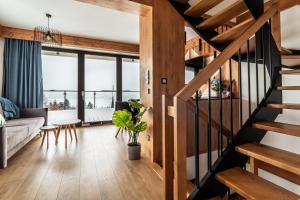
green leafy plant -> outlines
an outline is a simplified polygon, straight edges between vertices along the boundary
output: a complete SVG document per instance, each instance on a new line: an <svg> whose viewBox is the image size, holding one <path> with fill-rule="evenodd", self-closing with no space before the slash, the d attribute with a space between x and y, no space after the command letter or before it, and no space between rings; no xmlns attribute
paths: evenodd
<svg viewBox="0 0 300 200"><path fill-rule="evenodd" d="M112 119L113 124L114 124L118 127L127 129L129 131L130 137L129 145L134 146L135 146L139 145L138 140L139 134L147 129L147 123L141 120L143 116L147 110L147 108L142 104L136 100L132 99L128 101L130 107L130 111L126 110L119 110L114 112Z"/></svg>

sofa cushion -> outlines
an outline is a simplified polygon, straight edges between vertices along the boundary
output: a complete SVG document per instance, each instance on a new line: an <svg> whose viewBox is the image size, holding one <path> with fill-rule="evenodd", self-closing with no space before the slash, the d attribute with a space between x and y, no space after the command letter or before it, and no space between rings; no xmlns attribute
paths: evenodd
<svg viewBox="0 0 300 200"><path fill-rule="evenodd" d="M41 127L43 126L44 122L45 119L42 117L36 117L34 118L22 118L10 120L9 119L6 123L6 127L21 126L25 126L29 128L29 134L39 133Z"/></svg>
<svg viewBox="0 0 300 200"><path fill-rule="evenodd" d="M30 134L29 131L29 127L27 126L12 126L10 127L6 127L7 135L7 150L10 151L12 149L27 138Z"/></svg>

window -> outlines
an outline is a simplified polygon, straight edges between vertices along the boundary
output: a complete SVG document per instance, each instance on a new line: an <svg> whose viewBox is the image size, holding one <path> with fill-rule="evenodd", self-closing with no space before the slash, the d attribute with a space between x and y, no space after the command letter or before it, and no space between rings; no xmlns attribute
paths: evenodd
<svg viewBox="0 0 300 200"><path fill-rule="evenodd" d="M138 57L134 56L121 55L106 53L82 51L83 50L66 49L47 47L43 47L42 59L43 69L44 97L44 107L49 108L49 123L51 123L62 120L74 119L78 118L87 123L96 122L110 122L115 108L115 103L116 99L126 101L131 98L140 99L140 93L139 62ZM117 81L117 76L120 79Z"/></svg>
<svg viewBox="0 0 300 200"><path fill-rule="evenodd" d="M123 58L122 61L122 99L123 101L127 101L130 99L140 99L140 71L139 60L137 59L133 59Z"/></svg>
<svg viewBox="0 0 300 200"><path fill-rule="evenodd" d="M56 121L66 119L74 119L78 118L77 114L78 104L77 98L78 94L78 59L77 54L57 52L51 51L43 51L42 54L43 78L44 96L44 107L47 107L49 109L49 113L48 120L50 123Z"/></svg>
<svg viewBox="0 0 300 200"><path fill-rule="evenodd" d="M92 55L86 55L85 58L85 122L107 121L111 120L114 109L114 105L116 97L116 57L108 57Z"/></svg>

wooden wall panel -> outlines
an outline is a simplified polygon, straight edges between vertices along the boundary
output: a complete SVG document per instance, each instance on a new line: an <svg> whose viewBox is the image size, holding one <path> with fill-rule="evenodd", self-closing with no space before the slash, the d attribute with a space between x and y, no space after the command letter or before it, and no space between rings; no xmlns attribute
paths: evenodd
<svg viewBox="0 0 300 200"><path fill-rule="evenodd" d="M97 39L93 39L81 37L71 36L67 35L63 35L62 41L65 46L71 47L84 48L97 50L101 50L118 52L134 54L139 54L139 45L135 44L131 44L127 43L110 41ZM32 40L34 39L34 35L33 31L29 30L16 28L8 27L3 26L2 29L1 37L6 38L10 38L26 40Z"/></svg>
<svg viewBox="0 0 300 200"><path fill-rule="evenodd" d="M142 155L148 158L152 158L153 146L153 106L153 100L152 96L153 86L153 47L152 43L153 37L153 30L152 23L153 25L152 14L152 10L146 15L140 16L140 71L140 75L141 99L143 104L147 107L152 108L144 115L144 120L146 120L148 124L148 128L140 137L142 145ZM150 81L148 85L146 78L149 69ZM149 89L150 94L147 93Z"/></svg>
<svg viewBox="0 0 300 200"><path fill-rule="evenodd" d="M152 69L151 74L152 88L151 93L146 95L147 96L142 95L142 101L149 101L148 98L152 99L153 126L146 134L142 135L142 144L147 148L152 148L152 154L150 158L152 161L160 163L162 162L162 94L166 94L168 96L174 96L178 90L184 86L184 72L185 68L184 57L185 45L184 22L182 18L167 0L153 0L152 17L152 22L148 22L151 19L141 16L141 23L145 23L149 24L152 23L152 44L146 41L142 38L145 37L150 33L140 34L140 43L141 49L140 58L143 60L151 54L145 55L143 48L147 48L152 47ZM167 78L167 84L161 84L161 78ZM144 81L145 71L141 70L141 80ZM145 94L147 88L141 85L142 94ZM149 66L141 65L141 69L150 67ZM144 149L145 152L151 152L151 150ZM148 45L141 44L144 43L148 43Z"/></svg>

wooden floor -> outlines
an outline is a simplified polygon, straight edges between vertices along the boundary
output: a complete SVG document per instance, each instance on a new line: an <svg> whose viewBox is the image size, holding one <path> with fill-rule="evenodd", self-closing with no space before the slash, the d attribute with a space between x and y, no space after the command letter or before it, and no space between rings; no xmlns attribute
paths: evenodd
<svg viewBox="0 0 300 200"><path fill-rule="evenodd" d="M151 168L149 162L143 159L139 161L127 161L126 138L121 137L114 139L115 129L112 125L105 126L79 129L79 141L77 145L75 141L70 141L67 151L64 147L64 137L59 137L59 145L55 148L54 141L54 136L50 135L51 140L49 149L47 151L45 143L43 148L40 148L41 138L38 137L27 145L8 162L8 168L0 170L0 200L56 200L120 200L139 200L143 199L150 200L158 200L162 199L162 182Z"/></svg>

